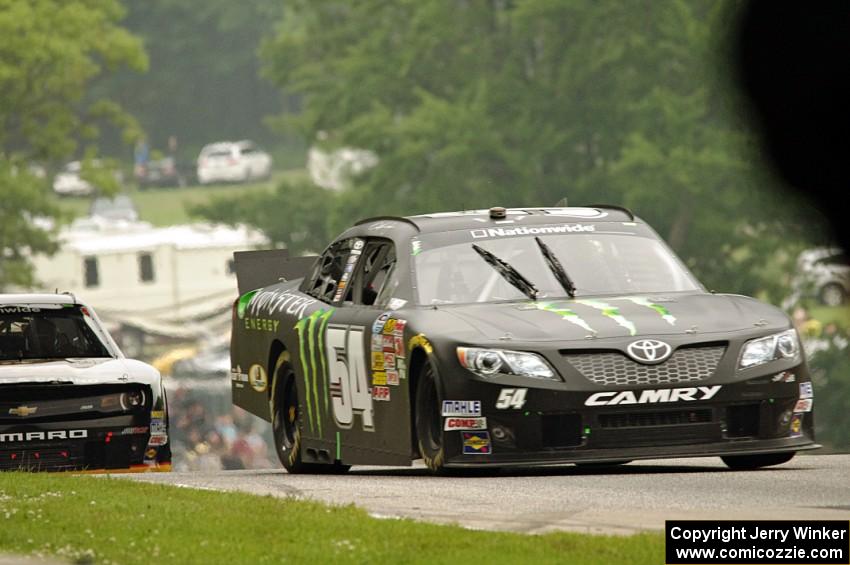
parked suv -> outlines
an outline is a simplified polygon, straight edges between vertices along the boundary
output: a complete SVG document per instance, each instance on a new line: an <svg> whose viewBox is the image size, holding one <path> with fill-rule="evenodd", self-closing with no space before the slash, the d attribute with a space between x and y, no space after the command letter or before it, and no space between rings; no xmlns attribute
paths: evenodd
<svg viewBox="0 0 850 565"><path fill-rule="evenodd" d="M198 158L197 167L198 181L202 184L208 184L216 182L246 182L257 179L262 179L270 177L272 160L269 154L250 141L244 140L236 142L220 142L207 145L202 149Z"/></svg>

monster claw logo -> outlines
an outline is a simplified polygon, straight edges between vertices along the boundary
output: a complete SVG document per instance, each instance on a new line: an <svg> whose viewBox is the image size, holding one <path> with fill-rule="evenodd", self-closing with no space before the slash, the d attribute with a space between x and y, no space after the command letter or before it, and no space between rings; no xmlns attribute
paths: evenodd
<svg viewBox="0 0 850 565"><path fill-rule="evenodd" d="M676 318L671 314L667 308L660 304L653 303L644 297L629 297L625 299L637 305L650 308L657 312L662 318L666 322L673 327L676 322Z"/></svg>
<svg viewBox="0 0 850 565"><path fill-rule="evenodd" d="M634 324L621 315L619 309L605 302L593 300L577 300L576 302L590 307L595 309L601 311L603 315L610 318L623 328L627 329L630 335L634 336L636 333L636 328Z"/></svg>
<svg viewBox="0 0 850 565"><path fill-rule="evenodd" d="M560 315L565 320L576 325L593 334L596 333L584 320L573 311L565 307L559 307L556 303L536 302L532 305L541 310L554 313Z"/></svg>
<svg viewBox="0 0 850 565"><path fill-rule="evenodd" d="M327 361L325 353L324 338L328 322L334 311L333 308L317 310L309 316L302 319L294 326L299 338L299 356L304 376L308 421L311 431L317 429L320 436L322 435L322 420L319 387L319 383L328 383ZM328 411L328 395L326 389L323 393L325 413Z"/></svg>

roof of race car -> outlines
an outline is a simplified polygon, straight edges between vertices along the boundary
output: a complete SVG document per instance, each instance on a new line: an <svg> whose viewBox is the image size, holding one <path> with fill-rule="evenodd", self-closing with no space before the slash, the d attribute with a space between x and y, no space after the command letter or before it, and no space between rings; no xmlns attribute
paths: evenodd
<svg viewBox="0 0 850 565"><path fill-rule="evenodd" d="M554 207L501 209L497 208L434 213L403 217L385 216L370 218L359 221L354 225L373 224L384 222L399 222L413 226L420 232L437 232L480 227L482 223L502 223L513 224L519 222L526 224L549 224L567 221L571 223L590 222L635 222L639 221L630 210L617 206L599 205L584 207Z"/></svg>
<svg viewBox="0 0 850 565"><path fill-rule="evenodd" d="M80 305L81 303L73 294L67 293L52 294L50 293L34 293L30 294L0 294L0 304L69 304Z"/></svg>

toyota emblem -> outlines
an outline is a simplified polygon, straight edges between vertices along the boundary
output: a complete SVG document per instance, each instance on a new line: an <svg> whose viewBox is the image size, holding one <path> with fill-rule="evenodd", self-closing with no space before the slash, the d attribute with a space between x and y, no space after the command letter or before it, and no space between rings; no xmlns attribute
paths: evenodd
<svg viewBox="0 0 850 565"><path fill-rule="evenodd" d="M647 339L643 339L630 343L627 347L627 351L630 357L636 361L646 364L655 364L660 363L667 359L672 353L672 347L668 344L659 340Z"/></svg>

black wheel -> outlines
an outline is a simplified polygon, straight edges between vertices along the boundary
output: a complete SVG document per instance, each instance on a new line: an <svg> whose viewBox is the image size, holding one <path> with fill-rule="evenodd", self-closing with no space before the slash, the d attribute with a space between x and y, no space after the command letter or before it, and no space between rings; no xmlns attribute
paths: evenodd
<svg viewBox="0 0 850 565"><path fill-rule="evenodd" d="M306 463L302 461L301 444L301 415L298 403L298 398L295 375L290 364L281 358L276 363L275 374L275 399L273 411L272 425L276 452L281 462L288 472L293 474L306 473L344 473L351 467L337 462L330 464Z"/></svg>
<svg viewBox="0 0 850 565"><path fill-rule="evenodd" d="M847 297L844 289L841 285L834 283L829 283L822 288L820 292L820 300L825 305L834 307L843 305L845 302Z"/></svg>
<svg viewBox="0 0 850 565"><path fill-rule="evenodd" d="M789 453L775 453L755 455L723 456L721 458L728 467L735 470L750 470L768 466L783 464L791 460L795 455L794 451Z"/></svg>
<svg viewBox="0 0 850 565"><path fill-rule="evenodd" d="M416 435L420 454L429 470L435 473L441 473L445 471L444 462L444 451L442 440L441 418L440 414L441 400L436 380L436 376L430 361L426 361L420 372L416 389L415 414L415 421Z"/></svg>

